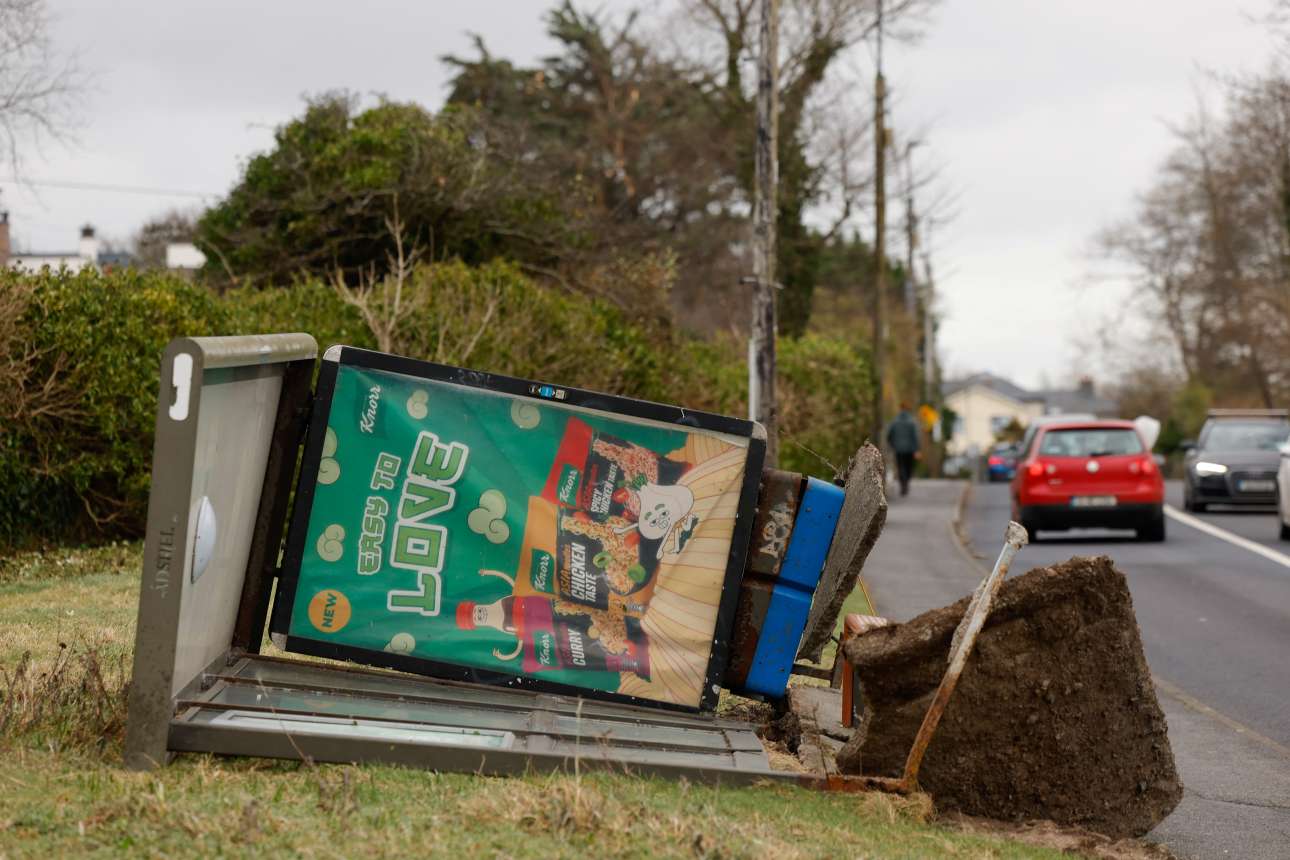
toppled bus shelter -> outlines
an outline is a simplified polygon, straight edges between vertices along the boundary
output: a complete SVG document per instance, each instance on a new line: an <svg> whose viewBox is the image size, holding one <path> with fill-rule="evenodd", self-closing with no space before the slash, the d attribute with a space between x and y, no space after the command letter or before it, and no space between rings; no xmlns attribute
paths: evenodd
<svg viewBox="0 0 1290 860"><path fill-rule="evenodd" d="M857 454L842 486L763 468L764 433L752 422L336 346L321 357L307 334L176 340L164 354L126 747L127 765L149 769L184 751L344 762L377 761L484 774L599 767L733 784L773 780L841 791L930 789L939 803L990 817L1059 817L1129 833L1171 808L1177 784L1126 591L1098 579L1090 593L1040 575L1037 586L1002 584L1013 543L973 598L903 625L853 638L841 649L851 668L803 665L818 658L885 520L881 457L869 446ZM859 727L840 763L828 758L807 774L773 769L756 725L714 713L721 688L782 704L791 672L849 683ZM1107 806L1151 801L1139 818L1098 817L1051 780L1078 782L1086 767L1048 768L1052 754L1099 767L1144 748L1133 778L1105 779L1101 799ZM1096 738L1074 726L1123 692L1119 730ZM1118 662L1080 663L1085 633L1123 644ZM1063 710L1047 700L1059 694L1086 704ZM267 634L281 654L261 654Z"/></svg>
<svg viewBox="0 0 1290 860"><path fill-rule="evenodd" d="M182 750L350 761L395 761L448 770L493 773L601 765L741 783L775 776L753 726L713 715L735 647L750 656L749 671L733 685L769 699L782 695L806 616L845 491L798 475L782 483L789 496L757 546L778 562L770 601L743 613L752 635L736 636L734 623L762 480L764 431L752 422L336 346L321 358L307 334L176 340L164 354L126 751L131 767L155 767ZM260 654L266 633L283 656Z"/></svg>

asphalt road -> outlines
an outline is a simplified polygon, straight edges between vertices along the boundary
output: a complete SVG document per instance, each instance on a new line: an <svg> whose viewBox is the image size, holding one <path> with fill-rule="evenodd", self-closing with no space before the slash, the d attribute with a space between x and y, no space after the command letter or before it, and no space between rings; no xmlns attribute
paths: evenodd
<svg viewBox="0 0 1290 860"><path fill-rule="evenodd" d="M1170 517L1167 539L1163 544L1137 543L1132 533L1097 530L1039 533L1037 542L1021 551L1017 570L1063 561L1074 555L1110 555L1127 576L1152 673L1240 723L1290 748L1290 557L1283 564ZM1007 484L975 485L964 512L963 528L978 553L986 553L998 546L1010 512ZM1230 511L1190 515L1203 522L1290 556L1290 542L1280 542L1275 511ZM1167 488L1170 503L1181 510L1181 486L1173 483Z"/></svg>

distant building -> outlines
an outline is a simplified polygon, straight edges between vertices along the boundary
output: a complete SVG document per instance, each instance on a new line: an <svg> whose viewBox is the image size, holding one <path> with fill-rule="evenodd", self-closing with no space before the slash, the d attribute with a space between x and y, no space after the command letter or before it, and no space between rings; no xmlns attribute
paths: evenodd
<svg viewBox="0 0 1290 860"><path fill-rule="evenodd" d="M4 266L36 273L46 266L56 270L63 267L73 271L79 271L87 266L98 266L98 259L101 248L101 241L96 237L94 228L89 225L83 226L78 247L74 250L13 252L10 246L9 225L8 213L0 213L0 232L3 236L0 240L0 245L5 251Z"/></svg>
<svg viewBox="0 0 1290 860"><path fill-rule="evenodd" d="M1085 376L1074 389L1027 390L1004 378L987 373L980 373L959 380L947 381L943 388L944 402L958 416L947 449L951 455L972 455L982 453L995 443L1000 432L1014 421L1024 427L1037 416L1056 414L1089 414L1101 417L1115 417L1118 411L1117 403L1096 393L1093 381Z"/></svg>
<svg viewBox="0 0 1290 860"><path fill-rule="evenodd" d="M206 262L206 257L192 242L173 242L166 245L166 268L170 270L194 270L202 268Z"/></svg>
<svg viewBox="0 0 1290 860"><path fill-rule="evenodd" d="M13 251L11 244L9 213L0 211L0 266L31 272L39 272L45 265L55 270L65 267L71 271L76 272L91 266L103 271L128 268L138 262L130 252L105 248L91 224L82 228L79 242L76 250L54 251ZM205 256L192 242L171 242L165 246L165 263L168 270L190 274L203 267L207 261Z"/></svg>

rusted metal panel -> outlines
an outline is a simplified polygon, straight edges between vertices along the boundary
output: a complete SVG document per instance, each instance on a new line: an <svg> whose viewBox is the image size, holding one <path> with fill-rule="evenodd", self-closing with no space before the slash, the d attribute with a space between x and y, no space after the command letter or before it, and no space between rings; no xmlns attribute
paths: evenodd
<svg viewBox="0 0 1290 860"><path fill-rule="evenodd" d="M800 502L804 478L799 474L774 469L764 471L760 487L757 510L746 569L748 573L772 577L778 576L786 553Z"/></svg>
<svg viewBox="0 0 1290 860"><path fill-rule="evenodd" d="M746 678L744 691L776 700L783 696L825 558L834 535L838 512L842 507L844 496L842 488L810 477L803 492L788 548L775 583L770 606L763 622L752 665Z"/></svg>
<svg viewBox="0 0 1290 860"><path fill-rule="evenodd" d="M803 478L800 474L776 470L764 470L761 482L757 513L754 519L752 543L749 548L747 565L741 585L731 640L730 659L723 678L723 686L732 689L741 689L744 685L753 661L769 607L775 582L782 568L801 498Z"/></svg>
<svg viewBox="0 0 1290 860"><path fill-rule="evenodd" d="M842 707L841 724L848 728L854 727L857 717L861 712L863 703L856 701L857 683L854 667L845 655L845 645L852 638L870 630L885 626L889 623L888 619L876 616L857 614L849 614L845 616L836 659L836 669L842 692Z"/></svg>
<svg viewBox="0 0 1290 860"><path fill-rule="evenodd" d="M742 689L752 665L758 642L772 598L773 580L746 578L741 586L740 597L736 612L735 627L732 636L731 656L723 679L723 685L730 689Z"/></svg>

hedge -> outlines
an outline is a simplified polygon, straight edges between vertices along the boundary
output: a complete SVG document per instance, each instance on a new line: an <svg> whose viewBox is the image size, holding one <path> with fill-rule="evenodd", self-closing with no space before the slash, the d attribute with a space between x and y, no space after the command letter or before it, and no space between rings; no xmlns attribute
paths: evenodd
<svg viewBox="0 0 1290 860"><path fill-rule="evenodd" d="M359 310L329 285L314 281L268 290L233 290L221 295L167 274L127 272L45 272L34 275L0 271L0 417L0 547L140 536L146 511L160 354L172 337L306 330L324 347L335 342L375 348L381 340ZM451 261L416 269L402 289L404 314L389 348L402 354L730 414L744 414L745 346L733 340L701 341L656 322L636 322L608 304L537 284L504 262L473 268ZM780 340L781 467L829 477L863 438L870 392L866 354L860 346L818 336Z"/></svg>

